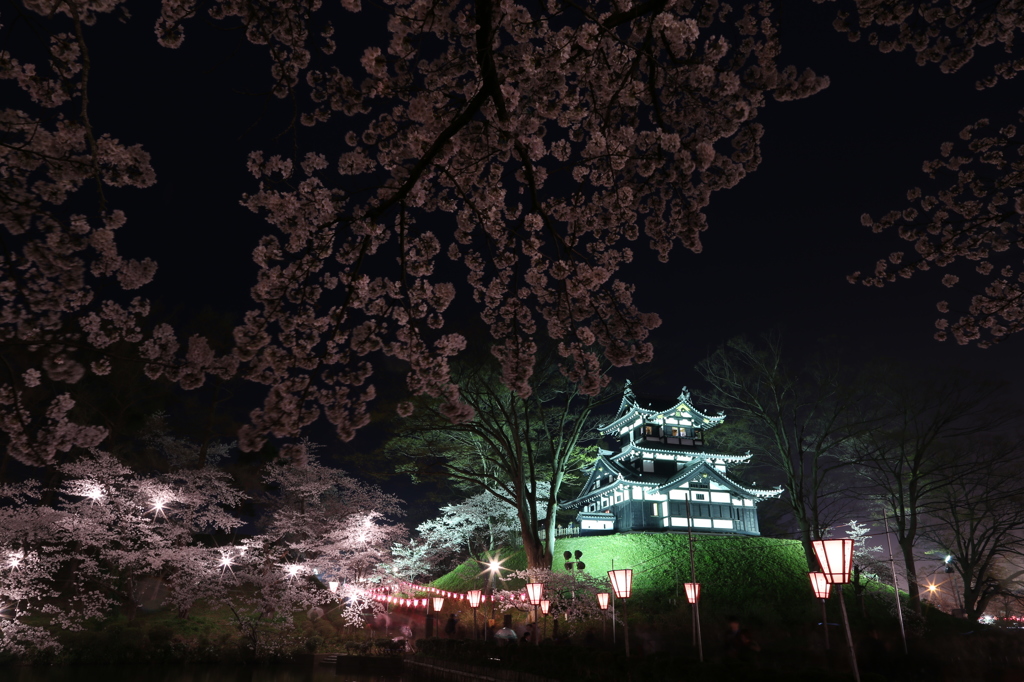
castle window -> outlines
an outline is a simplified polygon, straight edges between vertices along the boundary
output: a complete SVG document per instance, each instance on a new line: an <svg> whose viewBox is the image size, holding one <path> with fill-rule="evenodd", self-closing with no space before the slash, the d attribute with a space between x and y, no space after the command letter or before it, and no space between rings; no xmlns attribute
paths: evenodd
<svg viewBox="0 0 1024 682"><path fill-rule="evenodd" d="M656 517L659 516L659 503L653 503L652 506L652 515Z"/></svg>

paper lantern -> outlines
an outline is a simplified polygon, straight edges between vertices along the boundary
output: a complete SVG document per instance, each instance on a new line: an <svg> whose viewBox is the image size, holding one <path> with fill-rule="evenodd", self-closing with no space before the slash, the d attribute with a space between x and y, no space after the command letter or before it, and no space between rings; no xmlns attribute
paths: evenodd
<svg viewBox="0 0 1024 682"><path fill-rule="evenodd" d="M626 599L631 596L632 575L633 573L632 569L616 569L608 572L616 598Z"/></svg>
<svg viewBox="0 0 1024 682"><path fill-rule="evenodd" d="M816 598L821 599L827 599L829 596L831 586L827 580L825 574L821 572L810 572L809 575L811 586Z"/></svg>
<svg viewBox="0 0 1024 682"><path fill-rule="evenodd" d="M812 548L827 582L831 584L846 584L850 582L850 576L852 568L853 540L849 539L812 540Z"/></svg>

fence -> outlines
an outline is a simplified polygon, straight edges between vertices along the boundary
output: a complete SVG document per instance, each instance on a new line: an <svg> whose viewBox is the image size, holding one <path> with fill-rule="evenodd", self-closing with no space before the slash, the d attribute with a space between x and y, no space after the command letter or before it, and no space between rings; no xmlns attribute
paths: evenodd
<svg viewBox="0 0 1024 682"><path fill-rule="evenodd" d="M576 537L580 536L580 527L576 524L571 523L565 526L556 526L555 533L556 539L571 537ZM511 543L518 546L522 546L522 536L516 533L511 540ZM543 542L546 538L546 532L542 528L539 533L540 538Z"/></svg>

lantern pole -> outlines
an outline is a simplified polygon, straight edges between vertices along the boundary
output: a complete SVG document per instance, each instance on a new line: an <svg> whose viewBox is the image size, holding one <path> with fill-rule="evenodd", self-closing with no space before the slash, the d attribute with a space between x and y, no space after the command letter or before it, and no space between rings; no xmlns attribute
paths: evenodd
<svg viewBox="0 0 1024 682"><path fill-rule="evenodd" d="M616 639L616 597L614 587L614 583L611 595L611 623L613 638L613 645L617 644ZM614 557L611 561L612 570L615 570L614 563Z"/></svg>
<svg viewBox="0 0 1024 682"><path fill-rule="evenodd" d="M855 649L849 624L843 591L842 584L837 585L839 595L839 599L843 620L845 633L850 652L851 662L853 670L855 682L860 682L860 679Z"/></svg>
<svg viewBox="0 0 1024 682"><path fill-rule="evenodd" d="M471 590L467 592L467 598L471 607L473 610L474 634L474 639L479 640L479 633L477 627L477 610L481 602L481 598L482 594L481 590Z"/></svg>
<svg viewBox="0 0 1024 682"><path fill-rule="evenodd" d="M848 583L852 560L853 541L849 539L835 539L831 540L818 540L812 541L812 546L820 567L828 582L836 585L838 593L845 634L850 652L851 664L855 682L861 682L858 667L856 653L849 624L842 587L843 584ZM838 549L841 555L837 557L834 553L829 551L830 548L834 550ZM842 565L833 565L838 561Z"/></svg>
<svg viewBox="0 0 1024 682"><path fill-rule="evenodd" d="M628 612L626 608L626 603L631 595L632 577L633 572L632 569L621 569L609 571L609 577L611 581L613 589L613 594L623 600L624 621L623 625L626 657L629 657L630 653L628 630Z"/></svg>
<svg viewBox="0 0 1024 682"><path fill-rule="evenodd" d="M533 606L534 624L533 622L534 645L539 647L539 633L538 626L539 620L538 609L543 599L543 593L544 587L543 583L531 583L526 586L529 601Z"/></svg>
<svg viewBox="0 0 1024 682"><path fill-rule="evenodd" d="M827 580L825 574L820 572L810 572L808 575L810 580L813 593L821 601L822 615L822 623L824 635L824 643L826 651L830 649L827 613L827 598L829 597L831 585Z"/></svg>
<svg viewBox="0 0 1024 682"><path fill-rule="evenodd" d="M690 492L688 489L686 497L687 524L689 551L691 570L691 582L696 585L694 552L692 528L693 524L693 519L691 515L690 500ZM698 659L700 663L704 661L700 626L699 607L699 603L694 603L692 610L693 633L694 639L698 652Z"/></svg>
<svg viewBox="0 0 1024 682"><path fill-rule="evenodd" d="M828 630L827 613L827 599L821 599L822 615L823 621L822 621L824 632L824 642L826 650L830 650L829 634Z"/></svg>
<svg viewBox="0 0 1024 682"><path fill-rule="evenodd" d="M607 611L609 606L610 596L608 593L598 593L597 596L599 607L602 612L603 632L602 641L606 643L607 633Z"/></svg>
<svg viewBox="0 0 1024 682"><path fill-rule="evenodd" d="M885 527L889 558L893 580L894 592L896 603L904 654L908 656L908 648L902 612L901 600L899 594L897 577L895 567L895 563L892 552L887 519L887 513L883 515Z"/></svg>

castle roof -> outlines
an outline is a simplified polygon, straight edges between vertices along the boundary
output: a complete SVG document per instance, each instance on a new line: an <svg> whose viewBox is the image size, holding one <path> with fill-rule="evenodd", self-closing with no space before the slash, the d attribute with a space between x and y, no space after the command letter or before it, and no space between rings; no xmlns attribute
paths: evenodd
<svg viewBox="0 0 1024 682"><path fill-rule="evenodd" d="M706 429L716 426L724 421L725 414L708 415L694 408L688 389L684 387L677 399L639 396L633 391L631 384L627 379L616 416L611 422L600 427L601 432L607 435L615 433L625 426L639 419L649 418L654 415L687 417Z"/></svg>

